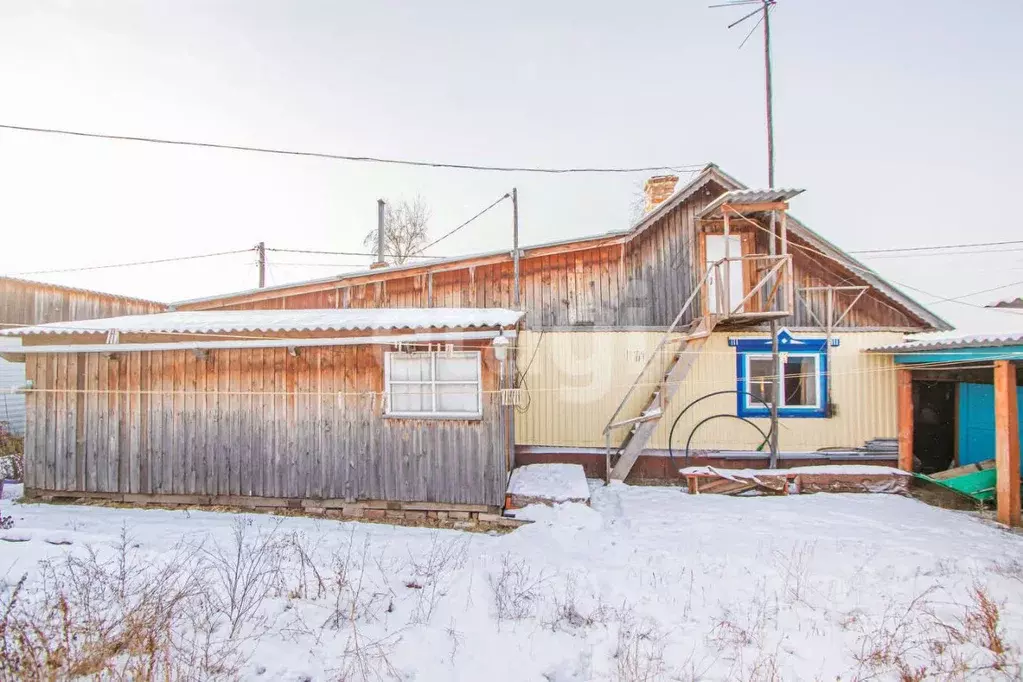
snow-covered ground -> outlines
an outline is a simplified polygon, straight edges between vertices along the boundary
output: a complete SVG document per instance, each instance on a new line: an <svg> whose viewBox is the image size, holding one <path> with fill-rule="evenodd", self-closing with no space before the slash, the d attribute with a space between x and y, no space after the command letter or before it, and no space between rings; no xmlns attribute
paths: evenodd
<svg viewBox="0 0 1023 682"><path fill-rule="evenodd" d="M224 642L231 627L224 612L242 613L235 636L242 680L402 679L419 681L750 680L899 679L900 669L925 670L934 679L1011 679L1023 637L1023 538L968 513L937 509L911 499L887 495L819 495L742 498L685 495L675 489L616 485L593 488L592 507L576 504L527 509L536 522L501 535L260 515L2 503L17 523L6 535L24 542L0 543L0 591L7 601L21 575L28 574L23 594L33 595L45 573L39 561L81 558L80 567L117 557L123 531L133 577L148 585L159 584L169 565L181 567L205 557L209 567L236 566L260 586L230 609L230 571L207 570L201 579L220 610L189 623L213 621L214 641ZM243 551L234 551L238 533Z"/></svg>

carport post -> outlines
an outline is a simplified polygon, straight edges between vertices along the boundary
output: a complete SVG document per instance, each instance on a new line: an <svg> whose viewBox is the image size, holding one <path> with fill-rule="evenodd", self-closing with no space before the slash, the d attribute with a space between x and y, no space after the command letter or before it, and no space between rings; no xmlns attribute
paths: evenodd
<svg viewBox="0 0 1023 682"><path fill-rule="evenodd" d="M898 441L898 463L899 469L909 472L913 472L913 433L914 429L912 389L912 373L910 369L900 367L897 371L897 407Z"/></svg>
<svg viewBox="0 0 1023 682"><path fill-rule="evenodd" d="M1021 522L1020 477L1020 453L1016 374L1015 362L1004 360L996 360L994 364L995 418L995 450L997 485L997 517L999 522L1012 526L1019 526Z"/></svg>

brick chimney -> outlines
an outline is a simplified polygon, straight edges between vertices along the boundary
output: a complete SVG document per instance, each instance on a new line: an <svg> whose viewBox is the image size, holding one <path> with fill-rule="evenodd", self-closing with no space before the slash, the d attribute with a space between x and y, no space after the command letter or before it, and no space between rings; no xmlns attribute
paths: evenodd
<svg viewBox="0 0 1023 682"><path fill-rule="evenodd" d="M649 213L674 193L679 177L675 175L654 176L647 180L644 187L645 201L644 213Z"/></svg>

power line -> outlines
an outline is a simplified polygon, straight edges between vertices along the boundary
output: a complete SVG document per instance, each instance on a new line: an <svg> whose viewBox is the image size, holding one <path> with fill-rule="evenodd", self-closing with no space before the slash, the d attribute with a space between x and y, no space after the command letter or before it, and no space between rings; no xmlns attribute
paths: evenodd
<svg viewBox="0 0 1023 682"><path fill-rule="evenodd" d="M432 242L423 247L415 253L419 254L462 229L486 213L504 200L511 197L511 193L507 193L464 222Z"/></svg>
<svg viewBox="0 0 1023 682"><path fill-rule="evenodd" d="M93 266L67 268L59 269L17 272L8 274L12 276L51 274L77 272L147 265L207 258L253 252L254 248L243 249L185 256L151 260Z"/></svg>
<svg viewBox="0 0 1023 682"><path fill-rule="evenodd" d="M0 128L17 131L100 139L250 152L301 157L309 157L356 162L364 162L421 167L501 172L524 172L554 174L583 173L632 173L684 169L701 169L707 164L672 164L637 167L540 167L506 166L425 161L382 157L362 156L239 145L114 134L106 134L64 129L46 128L8 124L0 124Z"/></svg>
<svg viewBox="0 0 1023 682"><path fill-rule="evenodd" d="M887 253L904 252L929 251L951 249L1013 245L1023 245L1023 240L1009 240L1005 241L972 243L965 243L945 245L905 247L896 247L876 249L852 250L847 253L854 254Z"/></svg>
<svg viewBox="0 0 1023 682"><path fill-rule="evenodd" d="M376 253L362 252L333 251L302 249L272 248L266 248L267 252L318 255L360 256L376 257ZM437 256L417 255L415 256L405 256L410 257L430 259L441 259L447 256ZM393 257L399 254L387 253L385 255Z"/></svg>
<svg viewBox="0 0 1023 682"><path fill-rule="evenodd" d="M867 254L863 256L863 260L876 261L890 261L894 259L915 258L937 258L946 257L959 258L962 256L969 256L989 254L1017 254L1023 251L1023 247L1019 248L982 248L977 251L926 252L922 253L896 254L880 254L876 256L872 254Z"/></svg>

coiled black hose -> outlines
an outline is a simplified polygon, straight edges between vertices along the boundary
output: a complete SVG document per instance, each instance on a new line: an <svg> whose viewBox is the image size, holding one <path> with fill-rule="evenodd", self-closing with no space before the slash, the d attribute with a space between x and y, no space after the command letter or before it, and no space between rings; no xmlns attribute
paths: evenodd
<svg viewBox="0 0 1023 682"><path fill-rule="evenodd" d="M669 432L668 444L669 454L673 467L677 470L679 469L675 460L672 442L674 433L678 423L687 411L701 401L720 395L729 394L746 395L761 403L770 411L770 406L762 399L749 392L731 389L713 392L691 401L676 417ZM685 465L688 467L690 446L694 435L701 426L708 421L718 418L733 418L744 422L754 427L764 438L763 442L757 447L757 451L769 444L774 427L773 423L767 433L749 419L728 413L718 413L703 419L695 425L686 442L685 451Z"/></svg>

